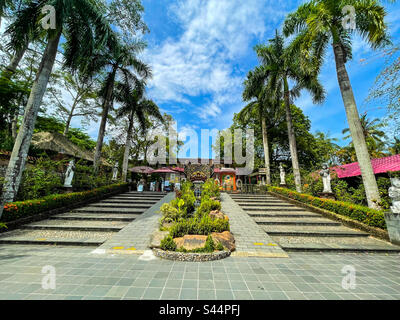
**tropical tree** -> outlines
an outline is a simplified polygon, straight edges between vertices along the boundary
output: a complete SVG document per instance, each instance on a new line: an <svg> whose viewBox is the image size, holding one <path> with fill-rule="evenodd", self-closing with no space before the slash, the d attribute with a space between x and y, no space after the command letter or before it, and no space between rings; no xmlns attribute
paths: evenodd
<svg viewBox="0 0 400 320"><path fill-rule="evenodd" d="M245 122L249 119L256 113L258 116L262 131L264 155L264 160L266 171L266 181L267 185L271 185L271 176L270 153L268 137L268 131L266 119L270 117L274 107L273 98L273 90L267 86L265 71L262 67L256 67L254 71L250 71L247 78L244 83L245 88L243 94L244 101L254 100L247 105L238 115L239 121Z"/></svg>
<svg viewBox="0 0 400 320"><path fill-rule="evenodd" d="M57 1L40 1L36 13L33 17L35 29L41 28L42 7L46 4L51 4L55 7L57 25L55 29L49 29L45 31L47 42L38 71L29 96L21 126L16 139L5 177L5 182L3 188L2 204L13 201L18 191L33 133L37 116L42 102L53 67L62 34L65 36L64 50L65 66L75 70L90 56L97 46L104 46L115 47L116 40L110 27L103 18L103 12L93 0L59 0ZM10 25L11 42L17 49L21 47L24 40L31 31L31 25L27 26L25 22L21 20L20 16L25 14L24 10L19 10L17 19ZM0 205L0 218L4 206Z"/></svg>
<svg viewBox="0 0 400 320"><path fill-rule="evenodd" d="M302 192L302 186L296 139L293 123L291 108L291 99L299 96L301 90L304 89L310 93L313 99L314 103L321 103L325 97L325 92L317 77L318 67L310 68L307 63L307 69L301 66L302 61L298 52L289 47L285 47L284 39L277 31L275 38L269 40L269 45L258 45L256 48L257 53L265 69L265 73L270 77L268 86L278 92L277 96L282 94L285 107L291 157L292 161L293 173L295 178L296 190ZM289 81L293 82L293 86L290 90Z"/></svg>
<svg viewBox="0 0 400 320"><path fill-rule="evenodd" d="M296 42L301 44L299 47L303 57L313 56L316 64L321 65L326 57L327 48L331 43L334 53L338 80L346 112L350 130L361 171L369 208L379 208L380 196L375 176L373 170L356 103L351 84L346 68L346 64L352 57L352 44L351 37L353 33L358 33L374 49L389 44L386 22L385 24L386 11L379 0L349 0L343 1L321 0L314 0L301 5L296 12L289 14L284 24L284 35L289 36L297 33ZM356 14L354 27L346 24L349 17L349 11L344 9L347 4L355 9Z"/></svg>
<svg viewBox="0 0 400 320"><path fill-rule="evenodd" d="M115 96L115 85L116 81L122 82L126 88L131 88L131 92L134 86L141 81L151 77L151 69L134 55L138 54L144 47L144 43L138 42L134 48L131 46L117 45L111 50L101 50L94 55L87 63L82 70L83 74L92 75L97 73L106 71L105 79L100 92L100 96L102 100L102 109L101 120L94 159L94 171L98 170L108 117L110 111L113 107Z"/></svg>
<svg viewBox="0 0 400 320"><path fill-rule="evenodd" d="M144 134L147 127L147 117L152 117L163 122L163 117L160 112L158 106L151 100L144 98L145 86L144 82L139 82L133 91L130 90L130 87L126 87L124 83L117 83L116 88L116 101L122 104L117 113L117 118L128 117L128 128L126 138L125 146L122 169L122 180L126 183L127 176L132 136L135 119L137 119Z"/></svg>

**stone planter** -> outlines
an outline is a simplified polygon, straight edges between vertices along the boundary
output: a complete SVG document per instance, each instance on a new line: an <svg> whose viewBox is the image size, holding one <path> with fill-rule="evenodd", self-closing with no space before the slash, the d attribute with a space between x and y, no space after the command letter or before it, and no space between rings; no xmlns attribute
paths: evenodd
<svg viewBox="0 0 400 320"><path fill-rule="evenodd" d="M400 245L400 213L393 213L389 211L385 213L385 219L387 226L387 228L391 242L394 244Z"/></svg>

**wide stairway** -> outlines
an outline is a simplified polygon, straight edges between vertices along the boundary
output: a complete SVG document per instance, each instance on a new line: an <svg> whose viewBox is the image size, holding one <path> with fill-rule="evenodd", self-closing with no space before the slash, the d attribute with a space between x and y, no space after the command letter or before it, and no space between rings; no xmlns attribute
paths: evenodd
<svg viewBox="0 0 400 320"><path fill-rule="evenodd" d="M232 194L231 197L241 206L244 211L254 219L256 223L260 225L285 251L328 251L351 252L400 252L400 247L372 237L367 233L349 228L336 221L327 218L322 215L294 205L268 194L264 195Z"/></svg>
<svg viewBox="0 0 400 320"><path fill-rule="evenodd" d="M65 245L88 246L99 246L118 232L159 201L167 194L163 193L156 193L146 192L142 193L134 192L128 192L115 196L111 197L96 203L92 203L84 207L78 208L66 213L52 216L47 219L24 225L16 230L0 234L0 244L34 244Z"/></svg>

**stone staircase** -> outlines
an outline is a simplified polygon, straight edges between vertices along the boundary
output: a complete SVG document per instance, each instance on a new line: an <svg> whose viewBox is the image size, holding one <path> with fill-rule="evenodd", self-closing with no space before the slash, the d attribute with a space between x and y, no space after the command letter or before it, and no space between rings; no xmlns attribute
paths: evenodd
<svg viewBox="0 0 400 320"><path fill-rule="evenodd" d="M373 238L367 233L349 228L336 221L327 218L322 215L294 205L268 194L264 195L236 194L230 195L254 221L264 229L266 233L286 251L306 251L361 252L400 252L400 247L379 239Z"/></svg>
<svg viewBox="0 0 400 320"><path fill-rule="evenodd" d="M0 234L0 244L26 244L59 245L94 246L99 246L109 239L117 232L118 232L159 201L165 197L166 193L156 193L146 192L142 193L134 192L127 192L101 201L96 203L92 203L84 207L73 210L69 212L52 216L47 219L24 225L16 230Z"/></svg>

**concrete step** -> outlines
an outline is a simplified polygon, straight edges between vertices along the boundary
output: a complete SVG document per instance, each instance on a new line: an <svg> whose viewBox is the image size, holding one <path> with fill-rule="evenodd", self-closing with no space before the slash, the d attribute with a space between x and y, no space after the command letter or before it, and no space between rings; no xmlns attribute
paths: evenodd
<svg viewBox="0 0 400 320"><path fill-rule="evenodd" d="M122 209L126 208L127 209L139 209L139 208L143 209L147 209L153 206L151 205L153 204L144 204L138 203L134 204L130 204L124 203L126 204L120 203L92 203L91 202L90 207L103 208L107 208Z"/></svg>
<svg viewBox="0 0 400 320"><path fill-rule="evenodd" d="M286 236L309 237L369 237L369 234L364 232L354 230L340 226L309 226L287 225L262 225L262 228L266 231L268 235L273 236Z"/></svg>
<svg viewBox="0 0 400 320"><path fill-rule="evenodd" d="M70 212L79 213L99 213L104 214L102 213L113 214L139 214L143 213L146 209L138 209L118 208L110 208L90 207L86 207L82 208L76 209Z"/></svg>
<svg viewBox="0 0 400 320"><path fill-rule="evenodd" d="M254 207L243 207L241 208L245 211L250 211L255 212L253 211L264 212L270 212L272 211L277 212L275 211L284 212L308 212L307 210L302 208L296 207L291 207L275 206L271 206L266 208Z"/></svg>
<svg viewBox="0 0 400 320"><path fill-rule="evenodd" d="M77 231L57 230L36 230L20 229L13 231L7 232L0 235L0 244L29 244L52 245L85 246L99 246L113 236L116 232Z"/></svg>
<svg viewBox="0 0 400 320"><path fill-rule="evenodd" d="M284 250L288 252L306 252L310 251L327 252L368 252L393 253L400 252L400 247L384 241L370 237L362 237L358 238L344 237L329 238L311 237L302 238L291 236L271 236L282 248Z"/></svg>
<svg viewBox="0 0 400 320"><path fill-rule="evenodd" d="M106 227L106 226L102 227L88 226L82 226L78 225L74 226L68 225L53 225L41 224L37 224L35 225L25 225L21 227L21 229L34 230L44 230L65 231L85 231L106 232L118 232L123 229L121 228L123 227L114 227L110 226Z"/></svg>
<svg viewBox="0 0 400 320"><path fill-rule="evenodd" d="M91 213L87 214L67 213L66 214L54 215L56 216L49 217L49 219L60 220L73 220L96 221L123 221L130 222L135 220L139 215L140 214L136 214L130 215L131 214L126 214L119 216L116 214L95 214Z"/></svg>
<svg viewBox="0 0 400 320"><path fill-rule="evenodd" d="M121 229L126 226L129 222L115 221L101 221L95 220L97 221L89 220L63 220L53 219L49 219L38 222L31 223L24 226L25 227L36 226L38 225L43 226L72 227L79 227L84 228L89 227L108 227L119 228Z"/></svg>
<svg viewBox="0 0 400 320"><path fill-rule="evenodd" d="M131 199L118 199L108 198L110 199L103 200L98 203L117 204L133 204L137 203L144 204L148 204L153 205L158 202L158 200L146 199L139 198Z"/></svg>
<svg viewBox="0 0 400 320"><path fill-rule="evenodd" d="M254 219L256 223L262 225L290 225L313 226L341 226L341 223L329 219L323 218L313 218L315 217L309 218L305 217L301 218L297 218L293 219L294 218L271 217L257 217Z"/></svg>
<svg viewBox="0 0 400 320"><path fill-rule="evenodd" d="M302 218L324 218L323 216L318 214L305 211L301 211L297 212L293 211L288 213L289 212L275 211L267 211L263 213L251 213L253 212L248 213L248 215L254 218L264 217L267 218L269 217L274 218L291 218L295 219Z"/></svg>

